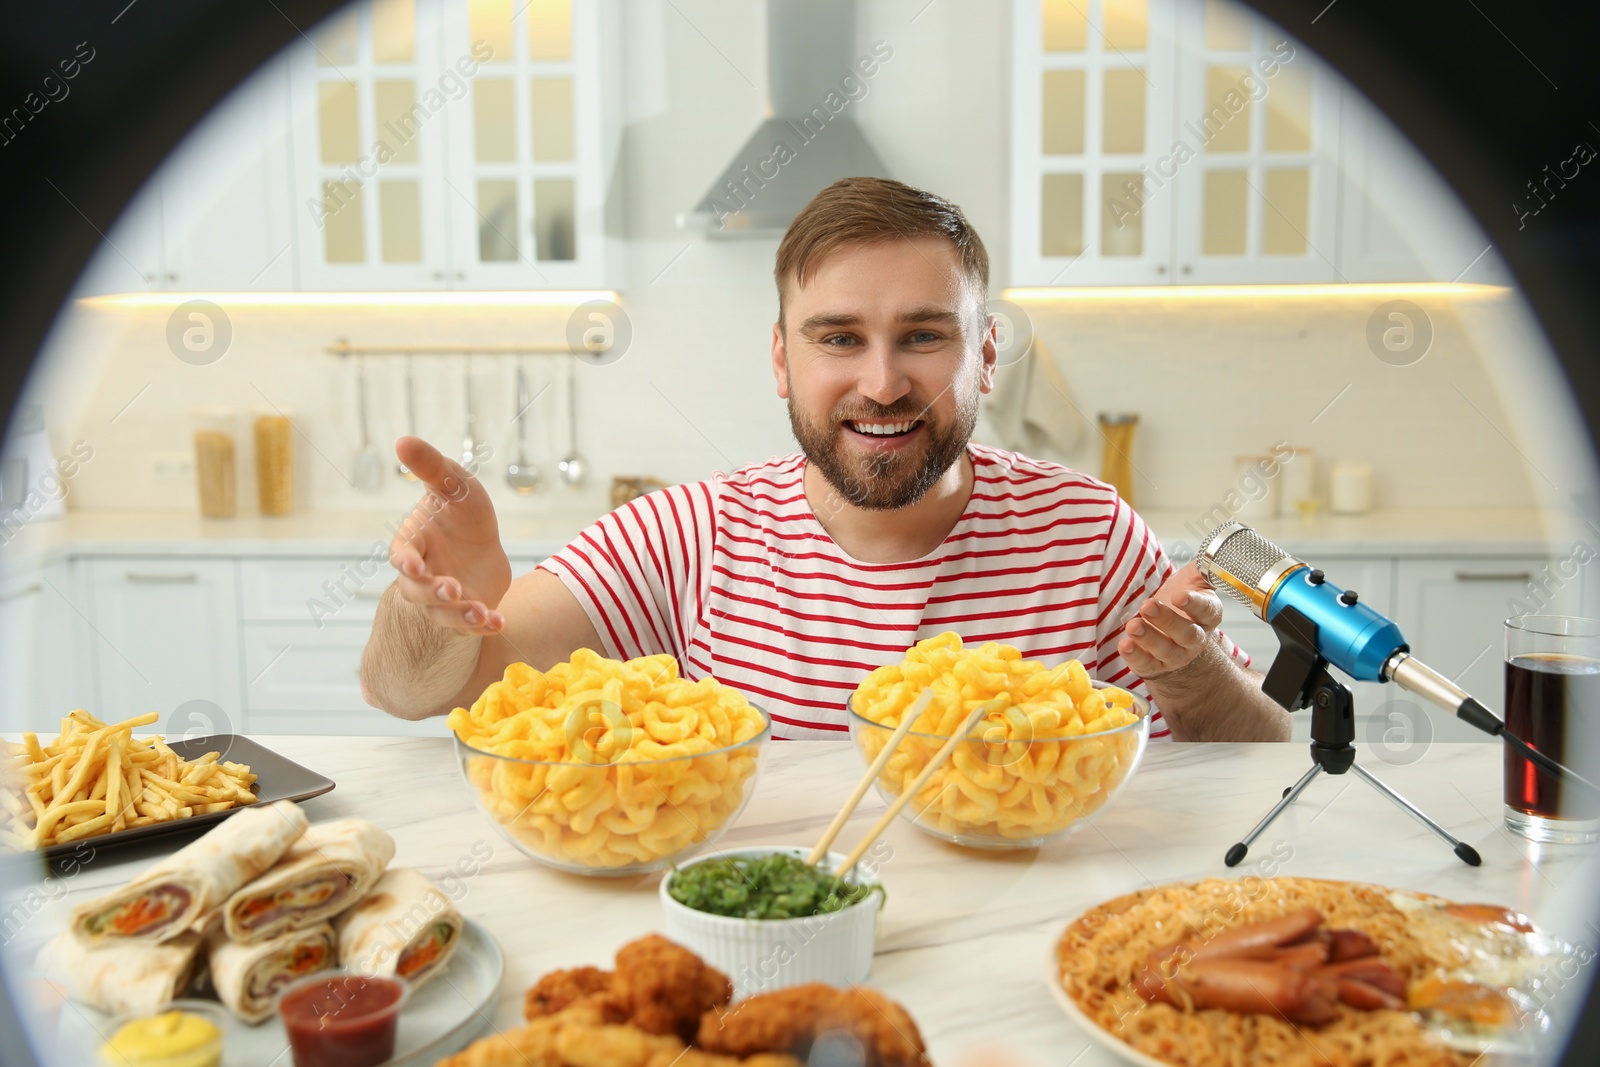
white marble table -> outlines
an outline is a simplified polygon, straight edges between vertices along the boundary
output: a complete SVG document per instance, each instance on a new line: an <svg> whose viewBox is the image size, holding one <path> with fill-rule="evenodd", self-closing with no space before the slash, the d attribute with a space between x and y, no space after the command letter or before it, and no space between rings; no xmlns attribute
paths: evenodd
<svg viewBox="0 0 1600 1067"><path fill-rule="evenodd" d="M1160 882L1229 875L1221 856L1309 765L1304 745L1155 745L1119 800L1094 825L1038 851L1001 854L954 849L899 821L884 838L893 850L879 871L890 893L870 982L903 1002L917 1019L937 1064L996 1063L1084 1067L1118 1063L1062 1014L1045 986L1046 960L1053 935L1075 914L1108 897ZM467 882L460 908L489 928L505 948L509 965L494 1025L517 1025L525 987L548 969L586 964L608 966L617 946L662 926L656 877L596 880L557 874L520 855L472 805L447 742L435 739L260 737L269 747L338 781L337 790L305 805L313 821L355 815L370 819L395 835L398 862L437 878L489 848L493 854ZM1505 831L1500 820L1500 752L1494 744L1436 744L1407 766L1371 761L1367 767L1483 853L1482 868L1465 867L1446 846L1352 775L1321 779L1272 826L1233 875L1243 875L1277 850L1283 874L1369 880L1516 907L1557 932L1594 946L1600 869L1595 848L1536 846ZM813 843L862 770L847 742L775 743L752 802L721 844ZM157 852L111 852L71 877L32 886L47 898L4 937L23 945L56 930L75 901L127 878ZM839 839L851 845L883 810L871 794Z"/></svg>

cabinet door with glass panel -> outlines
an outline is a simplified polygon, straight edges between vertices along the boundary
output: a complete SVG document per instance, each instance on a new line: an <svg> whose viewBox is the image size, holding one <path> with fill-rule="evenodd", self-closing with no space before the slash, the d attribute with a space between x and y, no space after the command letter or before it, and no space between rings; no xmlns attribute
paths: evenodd
<svg viewBox="0 0 1600 1067"><path fill-rule="evenodd" d="M602 127L600 33L602 4L592 0L365 0L347 7L315 29L292 59L296 170L295 213L302 286L308 289L497 289L596 287L604 284L602 151L609 142Z"/></svg>
<svg viewBox="0 0 1600 1067"><path fill-rule="evenodd" d="M1013 285L1151 284L1167 282L1172 266L1172 195L1152 182L1151 169L1166 151L1176 90L1174 0L1018 0L1014 6L1012 200Z"/></svg>
<svg viewBox="0 0 1600 1067"><path fill-rule="evenodd" d="M600 48L601 3L588 0L443 0L446 26L443 45L450 54L476 48L484 59L472 81L466 107L450 115L446 191L453 260L458 286L473 289L576 288L605 285L602 159L605 139L600 93L603 65Z"/></svg>
<svg viewBox="0 0 1600 1067"><path fill-rule="evenodd" d="M311 31L308 44L295 49L290 62L296 180L294 212L301 287L313 290L446 288L450 283L450 265L444 201L445 122L452 110L466 110L466 82L461 73L447 66L440 49L440 10L433 0L373 0L348 6Z"/></svg>
<svg viewBox="0 0 1600 1067"><path fill-rule="evenodd" d="M1310 51L1272 24L1230 0L1193 0L1179 5L1178 98L1173 150L1185 158L1157 171L1171 171L1177 199L1175 245L1178 283L1310 282L1339 280L1336 233L1338 214L1338 93L1328 71L1313 64Z"/></svg>

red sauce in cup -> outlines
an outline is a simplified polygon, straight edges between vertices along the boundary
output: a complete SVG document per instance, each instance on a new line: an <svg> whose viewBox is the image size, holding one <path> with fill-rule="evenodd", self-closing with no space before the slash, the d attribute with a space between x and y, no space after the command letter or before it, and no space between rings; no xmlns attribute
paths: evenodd
<svg viewBox="0 0 1600 1067"><path fill-rule="evenodd" d="M280 997L277 1008L288 1034L295 1067L375 1067L393 1058L400 1010L408 996L408 987L400 981L378 977L365 977L346 972L322 972L289 986Z"/></svg>

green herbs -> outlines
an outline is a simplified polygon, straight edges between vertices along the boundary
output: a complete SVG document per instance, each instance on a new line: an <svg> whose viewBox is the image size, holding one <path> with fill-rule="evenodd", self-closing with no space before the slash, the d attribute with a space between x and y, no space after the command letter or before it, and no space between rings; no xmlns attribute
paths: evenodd
<svg viewBox="0 0 1600 1067"><path fill-rule="evenodd" d="M880 884L853 884L796 856L775 853L756 857L719 857L672 870L668 891L677 902L696 910L729 917L756 919L788 919L838 911L864 900L874 893L887 895Z"/></svg>

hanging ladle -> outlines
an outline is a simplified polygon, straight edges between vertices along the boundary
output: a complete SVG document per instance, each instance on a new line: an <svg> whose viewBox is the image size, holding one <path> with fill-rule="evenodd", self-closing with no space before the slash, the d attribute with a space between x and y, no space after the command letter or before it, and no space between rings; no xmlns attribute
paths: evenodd
<svg viewBox="0 0 1600 1067"><path fill-rule="evenodd" d="M578 487L583 482L586 472L586 462L578 452L576 445L576 416L577 412L576 393L577 363L575 358L569 356L567 402L567 418L569 435L569 450L559 463L559 469L562 480L569 487Z"/></svg>
<svg viewBox="0 0 1600 1067"><path fill-rule="evenodd" d="M507 466L505 478L508 486L521 495L531 494L541 486L541 477L538 469L529 462L526 452L526 430L528 414L532 401L529 395L524 367L519 360L516 370L516 398L518 406L516 417L518 429L518 449L515 461Z"/></svg>

